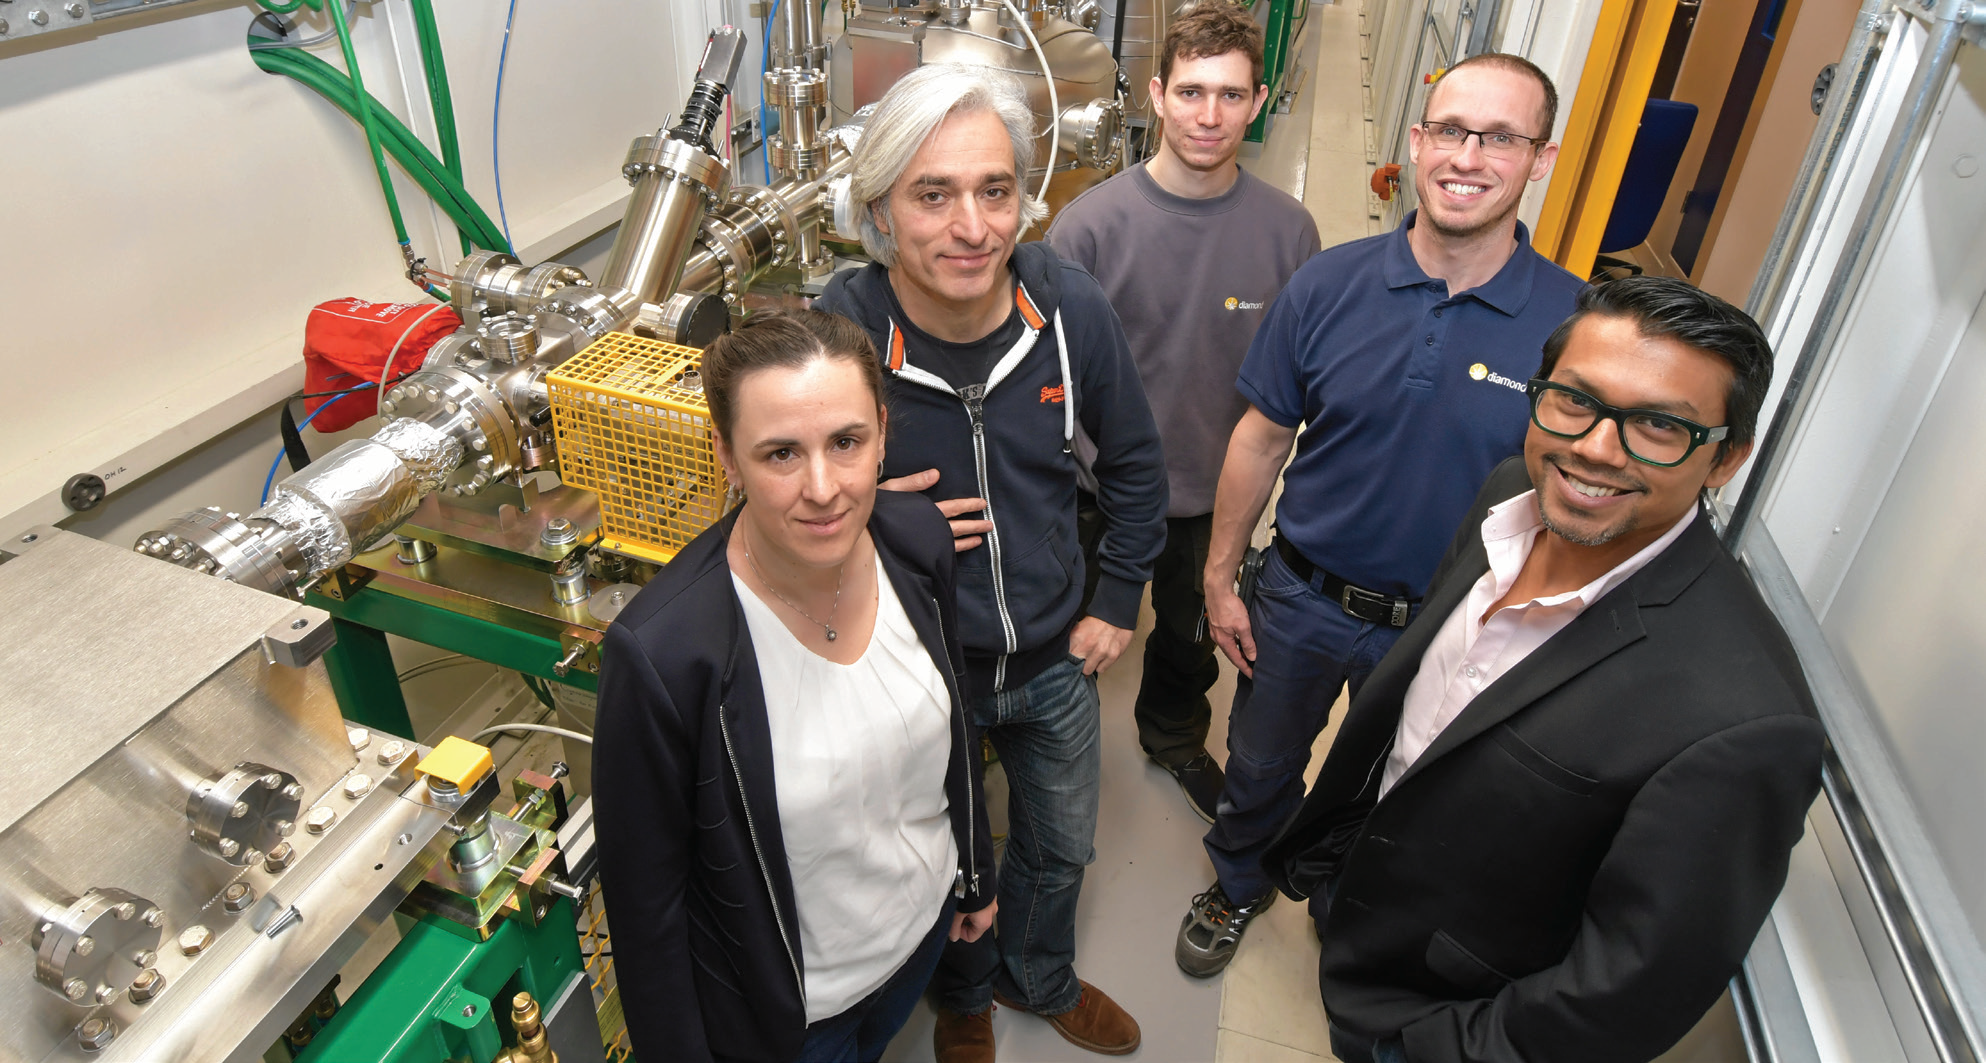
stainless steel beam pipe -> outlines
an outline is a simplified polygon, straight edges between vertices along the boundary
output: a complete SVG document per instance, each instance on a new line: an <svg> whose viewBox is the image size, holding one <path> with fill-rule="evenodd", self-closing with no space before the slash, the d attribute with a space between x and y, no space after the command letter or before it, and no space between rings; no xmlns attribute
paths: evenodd
<svg viewBox="0 0 1986 1063"><path fill-rule="evenodd" d="M1788 379L1769 429L1760 442L1751 470L1725 531L1726 543L1740 544L1763 498L1782 470L1788 439L1799 429L1812 403L1818 368L1837 340L1904 189L1905 181L1925 134L1933 120L1974 6L1966 0L1940 0L1935 10L1930 33L1873 178Z"/></svg>
<svg viewBox="0 0 1986 1063"><path fill-rule="evenodd" d="M634 140L623 170L635 188L599 282L601 286L622 289L635 295L640 303L659 303L673 292L705 211L717 208L728 178L724 163L694 146L659 133Z"/></svg>

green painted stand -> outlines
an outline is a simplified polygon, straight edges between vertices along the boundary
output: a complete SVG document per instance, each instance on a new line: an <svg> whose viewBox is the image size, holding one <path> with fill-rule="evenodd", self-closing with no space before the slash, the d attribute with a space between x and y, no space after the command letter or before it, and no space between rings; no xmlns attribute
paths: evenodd
<svg viewBox="0 0 1986 1063"><path fill-rule="evenodd" d="M414 737L386 636L387 632L523 673L587 690L597 689L597 676L577 668L560 677L552 669L565 653L559 640L510 628L423 602L365 587L341 601L321 594L309 594L307 603L332 613L337 640L324 659L330 681L345 718L370 728L405 737Z"/></svg>
<svg viewBox="0 0 1986 1063"><path fill-rule="evenodd" d="M535 928L516 918L501 921L488 941L476 941L468 931L432 914L410 924L402 915L403 939L299 1056L298 1063L435 1063L444 1059L490 1063L514 1034L509 1022L510 997L519 991L530 991L544 1009L551 1007L574 976L584 977L571 901L557 897L545 920Z"/></svg>
<svg viewBox="0 0 1986 1063"><path fill-rule="evenodd" d="M1297 28L1302 20L1308 0L1253 0L1264 32L1264 81L1269 87L1268 100L1245 135L1246 142L1263 143L1277 99L1283 88L1291 63Z"/></svg>

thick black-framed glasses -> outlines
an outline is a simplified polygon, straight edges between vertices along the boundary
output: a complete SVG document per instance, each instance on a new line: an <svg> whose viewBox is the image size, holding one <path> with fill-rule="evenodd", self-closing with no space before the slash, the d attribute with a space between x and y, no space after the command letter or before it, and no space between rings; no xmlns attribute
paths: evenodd
<svg viewBox="0 0 1986 1063"><path fill-rule="evenodd" d="M1478 137L1482 152L1486 155L1499 158L1515 158L1547 142L1545 138L1536 138L1503 131L1485 131L1473 130L1443 122L1425 121L1419 124L1436 146L1449 151L1459 151L1471 135Z"/></svg>
<svg viewBox="0 0 1986 1063"><path fill-rule="evenodd" d="M1568 440L1583 438L1603 419L1614 420L1619 438L1628 455L1648 465L1667 468L1683 464L1699 446L1727 438L1729 426L1708 427L1663 411L1613 407L1569 385L1533 377L1527 384L1534 424L1549 435Z"/></svg>

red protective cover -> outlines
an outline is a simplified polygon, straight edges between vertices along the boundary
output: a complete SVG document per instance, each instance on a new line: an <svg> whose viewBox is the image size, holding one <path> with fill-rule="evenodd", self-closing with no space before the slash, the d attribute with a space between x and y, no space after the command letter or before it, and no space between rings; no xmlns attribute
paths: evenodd
<svg viewBox="0 0 1986 1063"><path fill-rule="evenodd" d="M393 362L392 375L397 380L420 366L429 348L442 337L456 330L462 321L452 309L442 308L428 315L435 303L373 303L358 299L340 299L316 305L307 318L304 351L307 393L340 391L378 380L397 341L400 345ZM345 429L377 412L378 390L370 389L347 395L306 400L306 415L315 415L322 404L335 404L311 422L313 428L326 433Z"/></svg>

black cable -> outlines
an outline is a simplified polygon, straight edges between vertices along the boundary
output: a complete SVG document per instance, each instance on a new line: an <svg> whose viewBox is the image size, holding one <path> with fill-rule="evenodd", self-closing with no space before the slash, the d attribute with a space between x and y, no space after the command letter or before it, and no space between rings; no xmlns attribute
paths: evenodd
<svg viewBox="0 0 1986 1063"><path fill-rule="evenodd" d="M1113 60L1117 62L1122 74L1122 48L1127 0L1117 0L1114 18L1112 49Z"/></svg>
<svg viewBox="0 0 1986 1063"><path fill-rule="evenodd" d="M313 460L309 454L293 410L293 405L296 401L317 398L334 399L374 387L374 383L368 382L351 388L328 392L302 393L292 396L283 404L279 419L279 427L285 453L293 472L300 471ZM392 381L396 383L417 372L417 368Z"/></svg>
<svg viewBox="0 0 1986 1063"><path fill-rule="evenodd" d="M304 443L293 412L294 398L283 403L280 415L280 433L285 453L293 472L299 472L311 463L311 458Z"/></svg>

